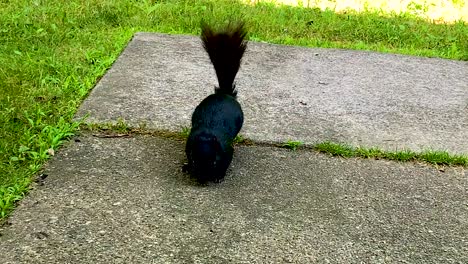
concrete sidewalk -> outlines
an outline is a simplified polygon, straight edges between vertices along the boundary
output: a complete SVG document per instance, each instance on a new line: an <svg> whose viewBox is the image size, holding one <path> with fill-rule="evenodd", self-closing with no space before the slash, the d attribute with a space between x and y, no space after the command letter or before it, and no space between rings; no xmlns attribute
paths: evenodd
<svg viewBox="0 0 468 264"><path fill-rule="evenodd" d="M0 263L7 263L409 263L468 263L468 178L464 168L446 168L442 170L424 165L376 160L334 158L311 151L290 151L280 148L237 146L234 159L224 183L200 186L180 171L184 162L184 142L149 136L137 136L105 138L85 132L57 153L45 169L46 178L23 200L4 226L0 227ZM342 50L311 49L251 43L239 76L239 94L246 116L245 126L241 133L251 139L264 142L294 139L310 143L328 140L385 148L442 149L464 153L468 152L467 80L468 64L464 62ZM116 122L121 116L130 124L146 123L150 129L166 129L179 132L181 126L188 126L191 112L197 103L212 90L216 82L213 70L196 37L140 33L136 36L115 64L98 84L79 111L78 116L89 113L91 122Z"/></svg>
<svg viewBox="0 0 468 264"><path fill-rule="evenodd" d="M417 151L425 149L447 150L453 153L468 153L468 62L344 50L302 48L250 42L238 78L239 100L243 106L246 121L241 134L255 141L284 142L290 139L313 143L330 140L369 147L376 146L389 150L408 148ZM214 71L197 37L157 34L139 33L132 41L111 69L99 83L81 109L79 115L90 113L90 122L116 121L120 116L133 125L144 122L152 129L180 130L180 126L189 126L190 116L195 106L206 96L211 93L216 82Z"/></svg>
<svg viewBox="0 0 468 264"><path fill-rule="evenodd" d="M450 169L442 173L432 167L383 161L332 158L322 154L261 147L238 147L226 181L219 185L199 186L181 173L184 143L144 136L129 138L99 138L85 135L65 148L47 167L48 179L24 200L9 221L11 225L1 231L0 243L2 263L468 263L468 179L462 169Z"/></svg>

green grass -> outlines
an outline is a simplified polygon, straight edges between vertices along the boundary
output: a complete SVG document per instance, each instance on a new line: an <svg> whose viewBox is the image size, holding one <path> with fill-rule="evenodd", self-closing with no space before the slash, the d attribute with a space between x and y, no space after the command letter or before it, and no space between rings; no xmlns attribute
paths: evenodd
<svg viewBox="0 0 468 264"><path fill-rule="evenodd" d="M41 0L0 0L0 119L0 218L6 217L16 202L27 192L34 175L51 155L51 149L56 149L76 131L78 124L70 122L76 109L98 80L112 64L136 31L153 31L171 33L198 34L200 18L207 18L222 21L241 16L247 20L251 40L307 46L364 49L463 60L468 60L468 54L467 25L461 22L450 25L434 25L406 14L383 17L373 12L338 14L331 11L267 4L247 5L237 1L185 0L146 1L88 0L51 1Z"/></svg>
<svg viewBox="0 0 468 264"><path fill-rule="evenodd" d="M400 161L404 162L409 161L420 161L436 165L463 166L468 166L468 156L464 155L453 155L443 151L435 151L429 150L419 153L407 150L390 152L392 151L385 151L375 148L367 148L357 147L357 148L344 144L329 142L323 142L314 146L315 149L321 152L327 153L334 156L339 156L348 158L351 157L355 157L379 159L384 159Z"/></svg>

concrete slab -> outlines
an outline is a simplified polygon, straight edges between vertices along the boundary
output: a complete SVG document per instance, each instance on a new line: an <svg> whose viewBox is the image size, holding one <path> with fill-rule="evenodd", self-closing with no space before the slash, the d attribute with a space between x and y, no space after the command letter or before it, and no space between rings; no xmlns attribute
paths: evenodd
<svg viewBox="0 0 468 264"><path fill-rule="evenodd" d="M263 147L240 147L236 149L232 167L225 182L218 185L198 186L180 171L184 159L183 142L140 136L129 138L100 138L83 135L78 142L72 142L47 165L45 182L25 198L9 220L9 224L0 229L0 258L4 264L9 263L468 263L468 179L463 169L455 168L441 172L432 167L408 163L333 158L313 152L292 151Z"/></svg>
<svg viewBox="0 0 468 264"><path fill-rule="evenodd" d="M245 125L241 133L248 138L259 141L276 142L292 139L312 143L331 140L369 147L374 146L390 150L408 148L416 151L426 149L446 150L456 153L468 153L468 62L455 61L357 51L292 47L251 42L238 77L239 99L245 110ZM103 122L116 121L120 116L131 124L147 123L150 129L179 130L181 126L188 126L192 110L204 97L211 93L216 82L215 75L197 37L190 36L138 33L114 65L94 89L79 111L79 116L90 113L90 122Z"/></svg>

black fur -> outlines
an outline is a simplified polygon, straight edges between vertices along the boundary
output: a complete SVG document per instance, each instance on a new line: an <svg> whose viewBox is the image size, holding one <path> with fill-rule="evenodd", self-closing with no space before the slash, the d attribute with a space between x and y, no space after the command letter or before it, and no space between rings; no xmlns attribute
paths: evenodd
<svg viewBox="0 0 468 264"><path fill-rule="evenodd" d="M243 23L235 25L229 24L224 30L215 31L203 22L201 38L205 49L214 67L218 79L219 87L215 87L215 93L204 99L196 108L192 116L192 127L186 145L186 153L188 160L188 171L201 182L212 181L218 182L222 181L232 160L233 152L232 142L239 132L243 124L243 113L240 105L236 99L237 92L235 88L234 79L240 67L242 57L246 49L247 42L245 38L246 34Z"/></svg>

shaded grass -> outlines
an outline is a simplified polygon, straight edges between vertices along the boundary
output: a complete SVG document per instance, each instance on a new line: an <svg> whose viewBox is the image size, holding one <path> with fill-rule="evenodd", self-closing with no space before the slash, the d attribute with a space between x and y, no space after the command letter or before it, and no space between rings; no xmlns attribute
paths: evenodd
<svg viewBox="0 0 468 264"><path fill-rule="evenodd" d="M76 131L78 124L70 122L78 106L98 80L112 64L136 31L153 31L171 33L198 34L201 17L223 22L233 17L246 17L251 40L296 45L374 50L455 59L468 60L468 27L462 22L451 25L434 25L405 14L388 17L382 17L375 13L358 13L336 14L330 11L267 4L247 5L237 1L190 0L143 1L91 0L48 1L44 0L2 0L0 6L0 108L0 218L4 217L12 210L14 204L26 193L35 173L39 171L43 164L60 145Z"/></svg>
<svg viewBox="0 0 468 264"><path fill-rule="evenodd" d="M461 166L468 167L468 156L464 155L452 155L445 151L437 151L427 150L419 153L408 150L396 151L384 151L377 148L372 148L354 147L344 144L329 142L323 142L314 146L315 150L335 156L347 157L345 158L353 157L394 160L403 162L412 161L420 161L436 165Z"/></svg>

